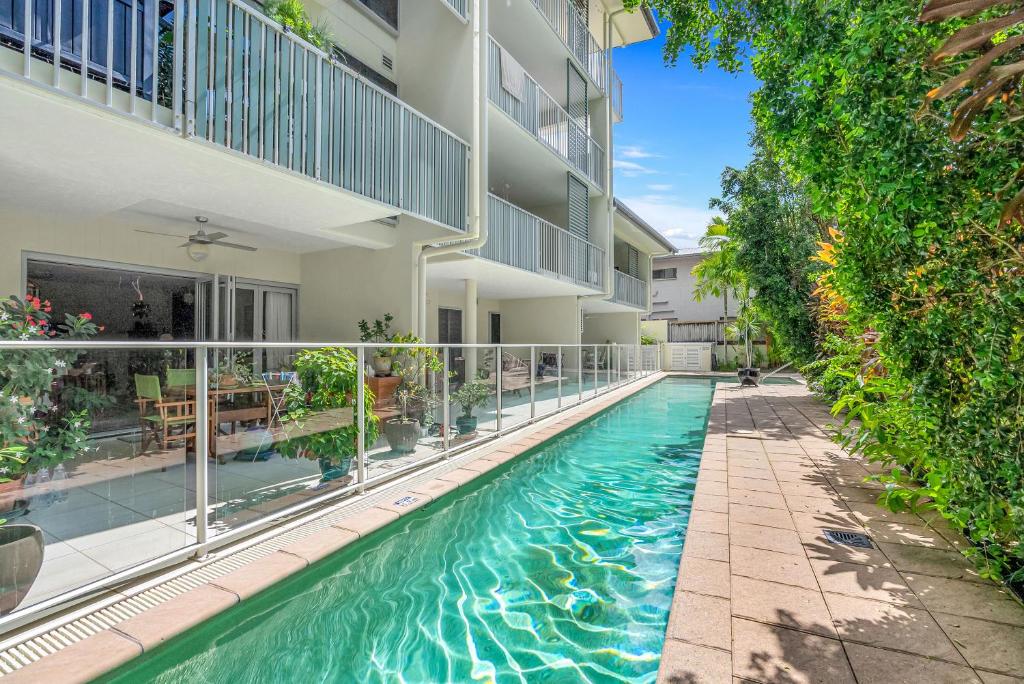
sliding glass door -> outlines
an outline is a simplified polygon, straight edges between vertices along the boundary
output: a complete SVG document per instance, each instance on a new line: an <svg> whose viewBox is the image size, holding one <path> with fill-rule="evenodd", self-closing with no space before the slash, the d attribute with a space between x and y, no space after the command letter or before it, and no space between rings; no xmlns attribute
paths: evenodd
<svg viewBox="0 0 1024 684"><path fill-rule="evenodd" d="M200 305L197 309L199 339L208 340L245 342L256 341L287 342L295 339L297 332L297 289L285 286L273 285L240 279L233 276L215 275L196 281L196 297ZM253 361L254 370L258 372L280 369L288 360L289 350L262 350Z"/></svg>

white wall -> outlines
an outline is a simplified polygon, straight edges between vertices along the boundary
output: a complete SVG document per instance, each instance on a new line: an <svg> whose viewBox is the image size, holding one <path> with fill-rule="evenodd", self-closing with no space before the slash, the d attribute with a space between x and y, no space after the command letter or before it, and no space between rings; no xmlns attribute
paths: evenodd
<svg viewBox="0 0 1024 684"><path fill-rule="evenodd" d="M577 344L579 340L578 325L580 311L576 296L557 297L501 300L502 328L502 344L542 343L547 344Z"/></svg>
<svg viewBox="0 0 1024 684"><path fill-rule="evenodd" d="M659 257L654 260L653 269L677 268L677 278L673 280L652 280L652 310L650 319L674 319L682 321L715 321L722 317L725 309L723 298L711 296L700 302L694 301L695 280L691 271L704 258L699 255L677 255L665 257ZM729 300L729 316L735 316L735 303Z"/></svg>
<svg viewBox="0 0 1024 684"><path fill-rule="evenodd" d="M584 321L582 343L603 344L608 342L620 344L639 344L639 313L624 312L618 313L584 314Z"/></svg>
<svg viewBox="0 0 1024 684"><path fill-rule="evenodd" d="M302 0L314 23L321 22L325 25L332 37L342 49L393 82L398 83L396 72L390 72L382 66L382 57L385 53L393 59L397 70L397 42L396 35L368 9L358 7L347 0ZM404 2L399 13L405 9Z"/></svg>
<svg viewBox="0 0 1024 684"><path fill-rule="evenodd" d="M304 281L300 297L300 336L307 340L358 340L358 320L365 319L371 322L389 312L394 316L393 331L407 333L412 330L415 307L414 291L416 248L406 242L386 250L371 250L359 248L347 248L304 254L301 261Z"/></svg>
<svg viewBox="0 0 1024 684"><path fill-rule="evenodd" d="M467 339L468 335L465 329L466 318L465 307L466 302L464 291L454 290L428 289L427 298L427 342L438 342L438 330L439 308L449 308L463 311L463 340ZM477 341L481 344L489 343L489 312L500 313L501 302L497 300L477 298Z"/></svg>

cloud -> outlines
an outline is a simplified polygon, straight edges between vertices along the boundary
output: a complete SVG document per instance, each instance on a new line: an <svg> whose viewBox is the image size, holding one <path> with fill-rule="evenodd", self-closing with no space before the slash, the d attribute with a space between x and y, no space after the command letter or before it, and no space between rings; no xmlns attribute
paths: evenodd
<svg viewBox="0 0 1024 684"><path fill-rule="evenodd" d="M638 145L627 145L619 147L618 152L619 155L627 159L637 159L656 158L662 156L657 154L650 152L643 147Z"/></svg>
<svg viewBox="0 0 1024 684"><path fill-rule="evenodd" d="M655 228L678 247L695 247L706 226L716 212L705 208L689 206L671 197L652 194L620 198L629 208Z"/></svg>
<svg viewBox="0 0 1024 684"><path fill-rule="evenodd" d="M649 190L656 192L664 192L672 190L673 186L670 184L651 184L646 186Z"/></svg>
<svg viewBox="0 0 1024 684"><path fill-rule="evenodd" d="M621 173L624 177L637 177L643 175L656 174L660 172L635 162L618 159L613 160L613 168Z"/></svg>

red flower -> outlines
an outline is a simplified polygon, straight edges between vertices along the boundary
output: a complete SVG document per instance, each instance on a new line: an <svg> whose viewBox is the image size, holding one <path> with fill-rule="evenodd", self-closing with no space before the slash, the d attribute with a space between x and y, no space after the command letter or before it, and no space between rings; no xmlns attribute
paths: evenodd
<svg viewBox="0 0 1024 684"><path fill-rule="evenodd" d="M85 312L84 312L80 314L80 318L84 320L88 321L92 320L92 316L91 313Z"/></svg>

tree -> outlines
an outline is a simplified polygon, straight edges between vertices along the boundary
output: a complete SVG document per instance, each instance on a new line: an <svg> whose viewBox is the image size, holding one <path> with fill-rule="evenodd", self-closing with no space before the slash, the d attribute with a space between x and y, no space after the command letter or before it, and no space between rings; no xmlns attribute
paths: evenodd
<svg viewBox="0 0 1024 684"><path fill-rule="evenodd" d="M722 197L712 200L711 207L723 210L728 217L729 231L735 245L735 264L756 296L757 307L787 359L803 365L813 360L817 354L812 299L815 278L820 268L811 258L817 250L817 241L823 238L820 223L813 214L809 198L802 185L792 183L779 162L766 148L761 136L755 135L752 141L755 156L744 169L726 168L722 174Z"/></svg>
<svg viewBox="0 0 1024 684"><path fill-rule="evenodd" d="M763 85L752 97L754 125L792 183L804 188L815 217L841 232L828 282L844 303L838 335L848 344L826 362L837 376L857 379L840 388L836 409L859 421L850 424L850 445L895 468L885 500L894 507L930 503L974 541L973 554L984 574L1024 580L1024 374L1024 225L1004 220L1005 195L1017 193L1017 171L1024 156L1024 127L1004 125L1017 93L1012 79L973 103L969 126L960 126L952 139L947 133L955 94L980 92L994 76L980 73L945 99L934 97L924 115L914 116L950 75L924 66L950 35L946 25L918 22L918 4L894 0L648 0L671 23L665 50L671 63L687 48L698 66L714 61L727 70L750 68ZM985 37L979 48L1010 42L1019 29ZM958 7L964 14L993 3L943 2L934 6ZM905 472L922 487L900 487Z"/></svg>
<svg viewBox="0 0 1024 684"><path fill-rule="evenodd" d="M723 326L729 323L729 311L728 304L730 293L734 300L739 298L741 292L747 296L748 290L745 278L736 261L737 242L731 238L728 225L721 216L714 216L699 241L699 245L706 255L694 268L692 272L696 280L694 294L695 301L701 301L709 295L723 298ZM728 360L728 335L725 339L725 355Z"/></svg>

